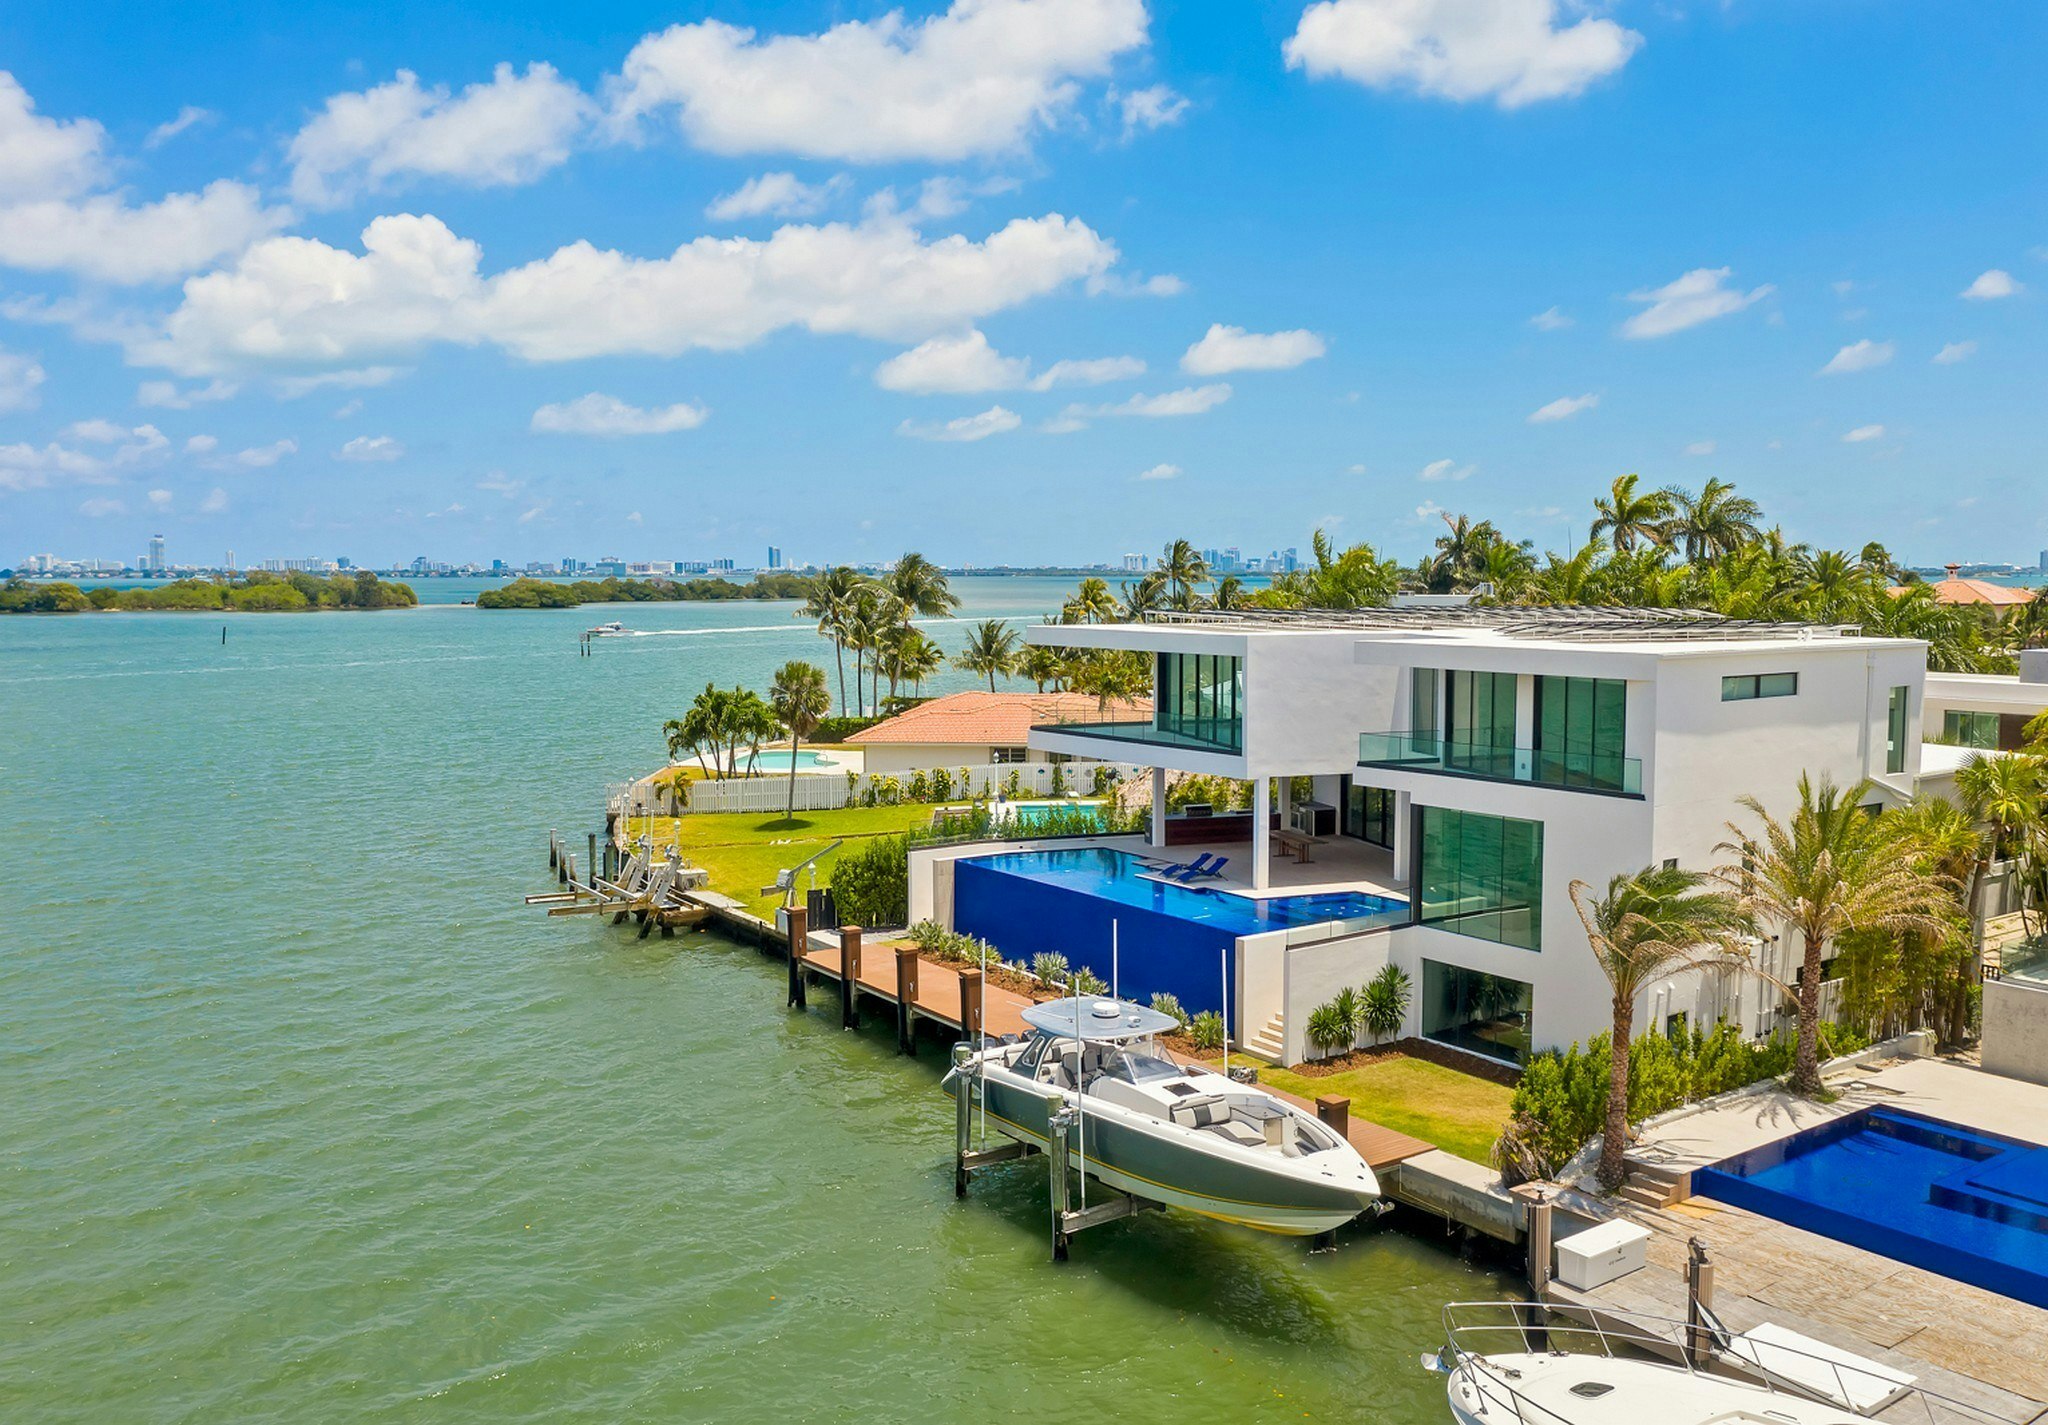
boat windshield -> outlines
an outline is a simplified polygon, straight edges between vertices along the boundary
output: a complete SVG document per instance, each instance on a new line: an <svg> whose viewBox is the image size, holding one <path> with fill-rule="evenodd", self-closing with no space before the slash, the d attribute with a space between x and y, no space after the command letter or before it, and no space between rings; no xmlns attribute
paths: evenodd
<svg viewBox="0 0 2048 1425"><path fill-rule="evenodd" d="M1183 1070L1170 1060L1151 1052L1152 1047L1149 1042L1141 1046L1134 1046L1114 1055L1106 1065L1104 1071L1109 1075L1134 1084L1144 1084L1183 1077Z"/></svg>

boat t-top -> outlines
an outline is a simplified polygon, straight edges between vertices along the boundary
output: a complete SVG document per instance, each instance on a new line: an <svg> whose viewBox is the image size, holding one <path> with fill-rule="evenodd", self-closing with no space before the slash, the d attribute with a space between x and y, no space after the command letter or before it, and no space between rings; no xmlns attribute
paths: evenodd
<svg viewBox="0 0 2048 1425"><path fill-rule="evenodd" d="M1179 1027L1173 1016L1107 996L1077 996L1031 1006L1022 1012L1029 1033L963 1056L943 1083L956 1094L964 1082L992 1128L1029 1147L1048 1148L1053 1114L1071 1108L1068 1160L1087 1175L1135 1197L1274 1233L1312 1236L1333 1230L1374 1206L1380 1194L1375 1174L1349 1141L1308 1113L1262 1089L1171 1058L1158 1045L1156 1036Z"/></svg>

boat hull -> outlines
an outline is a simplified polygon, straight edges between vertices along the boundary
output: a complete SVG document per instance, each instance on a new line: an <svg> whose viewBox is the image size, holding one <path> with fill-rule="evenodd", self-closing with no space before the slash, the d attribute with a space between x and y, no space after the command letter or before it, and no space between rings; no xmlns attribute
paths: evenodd
<svg viewBox="0 0 2048 1425"><path fill-rule="evenodd" d="M1205 1151L1168 1126L1104 1111L1088 1112L1084 1108L1069 1139L1069 1161L1090 1176L1131 1195L1228 1222L1282 1235L1309 1236L1335 1230L1369 1208L1378 1195L1349 1182L1325 1181L1223 1152ZM1049 1146L1049 1096L1043 1088L1011 1082L1001 1073L989 1073L982 1082L989 1122L1006 1135L1042 1149Z"/></svg>

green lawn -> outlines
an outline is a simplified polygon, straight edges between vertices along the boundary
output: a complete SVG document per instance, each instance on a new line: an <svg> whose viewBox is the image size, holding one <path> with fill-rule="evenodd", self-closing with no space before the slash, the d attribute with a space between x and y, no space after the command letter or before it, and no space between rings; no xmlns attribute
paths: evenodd
<svg viewBox="0 0 2048 1425"><path fill-rule="evenodd" d="M1323 1094L1340 1094L1350 1098L1352 1114L1425 1140L1462 1158L1485 1164L1491 1145L1508 1118L1512 1089L1417 1058L1394 1057L1324 1077L1308 1077L1278 1068L1260 1068L1260 1081L1312 1100Z"/></svg>
<svg viewBox="0 0 2048 1425"><path fill-rule="evenodd" d="M777 813L691 813L682 818L654 817L651 833L657 848L678 845L687 859L711 872L709 888L747 903L758 914L766 915L778 898L760 895L762 888L772 885L779 870L798 864L836 839L894 834L929 823L933 808L927 804L801 812L790 822ZM828 886L835 853L817 862L817 885ZM632 818L630 836L649 832L650 818ZM798 880L800 892L811 884L808 874Z"/></svg>

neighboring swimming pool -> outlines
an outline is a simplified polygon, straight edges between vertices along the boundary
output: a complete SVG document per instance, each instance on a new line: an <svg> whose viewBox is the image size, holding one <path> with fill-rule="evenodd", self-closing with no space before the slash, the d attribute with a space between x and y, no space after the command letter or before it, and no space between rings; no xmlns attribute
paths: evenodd
<svg viewBox="0 0 2048 1425"><path fill-rule="evenodd" d="M1403 900L1357 892L1254 898L1206 887L1171 884L1143 876L1147 864L1129 853L1105 847L1080 847L974 856L953 862L953 928L988 941L1007 959L1028 961L1037 953L1058 953L1110 980L1112 935L1116 939L1122 989L1128 994L1173 993L1189 1012L1221 1008L1223 966L1240 936L1340 920L1357 929L1405 921L1409 909Z"/></svg>
<svg viewBox="0 0 2048 1425"><path fill-rule="evenodd" d="M1900 1261L2039 1306L2048 1307L2048 1148L1895 1109L1873 1107L1694 1172L1693 1191Z"/></svg>
<svg viewBox="0 0 2048 1425"><path fill-rule="evenodd" d="M792 753L786 749L760 751L753 756L751 764L756 771L789 773L794 759L795 771L835 770L841 765L838 760L824 754L806 749Z"/></svg>
<svg viewBox="0 0 2048 1425"><path fill-rule="evenodd" d="M1034 829L1056 820L1065 828L1071 827L1078 832L1089 829L1101 831L1103 824L1101 803L1064 801L1021 801L1007 804L1007 810L1020 826Z"/></svg>

